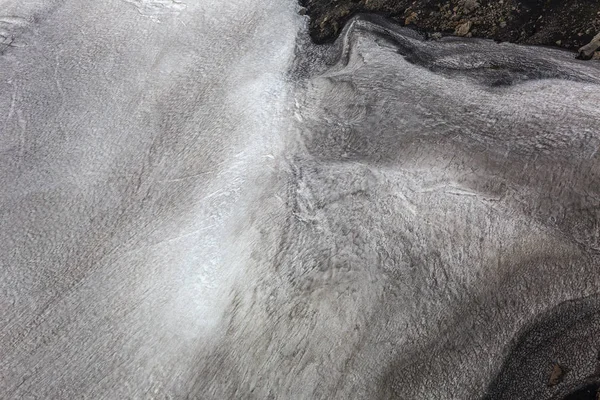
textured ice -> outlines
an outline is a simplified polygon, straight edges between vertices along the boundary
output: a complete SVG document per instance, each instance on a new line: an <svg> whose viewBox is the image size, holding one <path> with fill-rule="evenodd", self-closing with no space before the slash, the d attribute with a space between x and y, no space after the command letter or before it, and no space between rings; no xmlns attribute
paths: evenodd
<svg viewBox="0 0 600 400"><path fill-rule="evenodd" d="M184 2L173 0L123 0L137 7L140 13L146 15L153 16L167 14L176 14L187 8Z"/></svg>
<svg viewBox="0 0 600 400"><path fill-rule="evenodd" d="M463 39L432 41L375 17L361 16L352 20L334 45L312 46L295 1L162 1L42 2L0 2L11 17L0 24L21 47L7 46L0 57L0 389L3 398L174 398L307 398L444 398L543 399L567 393L593 374L600 342L598 304L600 253L600 67L561 51ZM562 385L546 385L554 361L570 367Z"/></svg>

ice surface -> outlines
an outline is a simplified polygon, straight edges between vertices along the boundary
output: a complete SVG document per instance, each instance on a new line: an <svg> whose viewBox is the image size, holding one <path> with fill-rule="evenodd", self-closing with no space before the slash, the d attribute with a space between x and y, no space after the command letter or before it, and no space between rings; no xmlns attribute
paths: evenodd
<svg viewBox="0 0 600 400"><path fill-rule="evenodd" d="M19 45L0 48L0 390L5 398L416 398L479 398L488 390L501 399L496 379L515 337L539 317L564 301L596 295L599 283L600 222L600 124L600 67L560 51L460 39L425 42L416 34L372 17L355 18L335 45L313 47L294 1L132 1L126 0L21 2L0 0L0 35ZM590 355L599 344L595 299L578 307L594 317L576 333L589 347L562 338L563 347L534 354L543 362L559 356L571 364L570 385L592 369ZM543 366L530 374L525 398L554 395L558 389L546 386Z"/></svg>
<svg viewBox="0 0 600 400"><path fill-rule="evenodd" d="M187 7L184 2L172 0L124 0L138 8L139 12L142 14L152 16L167 14L178 14Z"/></svg>

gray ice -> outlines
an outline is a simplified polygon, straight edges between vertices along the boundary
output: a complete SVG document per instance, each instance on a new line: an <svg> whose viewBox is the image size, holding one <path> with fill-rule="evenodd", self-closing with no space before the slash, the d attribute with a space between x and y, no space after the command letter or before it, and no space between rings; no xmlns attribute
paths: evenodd
<svg viewBox="0 0 600 400"><path fill-rule="evenodd" d="M552 399L599 380L595 373L600 342L600 115L600 64L577 60L564 51L457 38L429 41L372 15L353 18L335 44L315 47L308 39L307 23L294 0L177 1L173 0L35 1L0 0L0 397L8 399L230 399L369 399ZM554 362L569 367L560 385L546 384Z"/></svg>

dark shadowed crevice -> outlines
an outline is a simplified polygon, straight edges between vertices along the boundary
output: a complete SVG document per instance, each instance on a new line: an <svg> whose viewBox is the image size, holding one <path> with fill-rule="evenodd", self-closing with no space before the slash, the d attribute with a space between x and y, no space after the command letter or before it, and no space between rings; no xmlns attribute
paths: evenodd
<svg viewBox="0 0 600 400"><path fill-rule="evenodd" d="M540 316L538 320L516 338L496 378L489 387L485 399L490 400L514 399L531 400L549 399L560 400L598 400L597 395L600 384L598 352L600 348L600 338L598 334L600 327L600 297L593 296L586 298L567 302L559 305Z"/></svg>
<svg viewBox="0 0 600 400"><path fill-rule="evenodd" d="M563 400L600 400L600 384L595 383L586 386L570 394L563 398Z"/></svg>

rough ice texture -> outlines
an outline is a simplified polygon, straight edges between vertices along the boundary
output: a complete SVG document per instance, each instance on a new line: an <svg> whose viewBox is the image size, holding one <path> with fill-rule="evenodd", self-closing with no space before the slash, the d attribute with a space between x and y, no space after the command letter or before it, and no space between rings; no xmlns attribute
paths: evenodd
<svg viewBox="0 0 600 400"><path fill-rule="evenodd" d="M177 14L183 10L184 10L186 6L184 2L172 0L123 0L133 5L138 9L140 13L145 15L152 16L168 14Z"/></svg>
<svg viewBox="0 0 600 400"><path fill-rule="evenodd" d="M600 248L600 124L600 68L597 63L583 63L560 51L464 39L425 41L417 34L372 17L354 18L335 44L319 47L309 43L305 20L295 14L294 2L186 2L186 9L147 18L122 0L89 3L66 0L18 34L25 47L8 48L0 58L0 263L0 392L7 398L259 398L548 399L593 383L600 341L598 303ZM554 362L569 368L561 384L547 386Z"/></svg>

